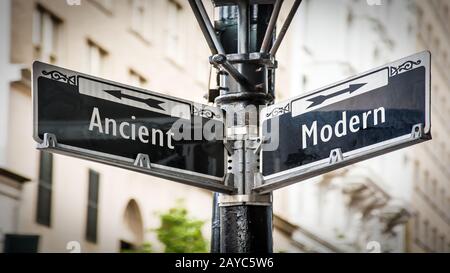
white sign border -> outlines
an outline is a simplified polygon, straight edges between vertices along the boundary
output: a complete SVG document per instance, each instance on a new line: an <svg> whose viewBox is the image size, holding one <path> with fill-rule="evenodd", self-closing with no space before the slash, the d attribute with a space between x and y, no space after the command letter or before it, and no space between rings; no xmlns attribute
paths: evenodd
<svg viewBox="0 0 450 273"><path fill-rule="evenodd" d="M399 137L354 150L348 152L342 153L343 160L338 164L330 163L330 157L301 166L266 176L262 176L262 184L254 189L254 191L261 193L266 193L285 186L290 185L337 168L352 164L365 159L417 143L427 139L415 139L411 137L412 133ZM419 59L421 63L413 68L426 67L425 84L425 123L423 126L422 134L431 138L431 51L423 51L418 53L368 71L316 90L306 93L283 102L272 105L262 110L260 115L261 135L262 137L262 125L264 121L273 118L266 113L272 113L278 109L284 109L284 111L276 112L277 116L284 114L291 114L292 108L292 102L321 92L325 92L330 88L334 87L383 69L390 69L394 67L398 68L412 61L416 63ZM263 171L263 149L260 150L260 170ZM348 97L342 96L342 101Z"/></svg>

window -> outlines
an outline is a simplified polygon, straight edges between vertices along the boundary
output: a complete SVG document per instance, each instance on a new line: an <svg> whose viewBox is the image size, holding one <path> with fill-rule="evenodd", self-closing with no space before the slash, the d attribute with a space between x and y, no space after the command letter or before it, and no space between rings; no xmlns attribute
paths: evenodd
<svg viewBox="0 0 450 273"><path fill-rule="evenodd" d="M436 53L440 55L440 40L437 38L435 38L433 42L434 46L435 53Z"/></svg>
<svg viewBox="0 0 450 273"><path fill-rule="evenodd" d="M36 220L39 224L50 227L51 225L52 186L53 159L53 154L45 152L41 152L40 155L39 178L38 185L37 212Z"/></svg>
<svg viewBox="0 0 450 273"><path fill-rule="evenodd" d="M446 147L445 149L446 145L446 143L444 140L441 144L441 153L440 155L443 160L445 159L446 153L445 154ZM441 102L444 102L445 104L445 98L444 96L441 100Z"/></svg>
<svg viewBox="0 0 450 273"><path fill-rule="evenodd" d="M431 247L432 251L436 252L437 250L437 230L438 229L434 228L432 230Z"/></svg>
<svg viewBox="0 0 450 273"><path fill-rule="evenodd" d="M135 250L139 248L134 245L134 244L124 241L125 240L120 240L120 252L125 252L123 253L137 251Z"/></svg>
<svg viewBox="0 0 450 273"><path fill-rule="evenodd" d="M373 51L373 57L375 61L378 61L380 57L380 48L379 50L378 46L375 46L374 50Z"/></svg>
<svg viewBox="0 0 450 273"><path fill-rule="evenodd" d="M147 82L147 80L142 76L138 73L133 70L130 70L129 77L129 83L130 85L138 87L143 88L146 86Z"/></svg>
<svg viewBox="0 0 450 273"><path fill-rule="evenodd" d="M123 224L122 232L120 236L121 244L120 246L122 251L131 250L142 245L144 237L145 230L143 224L141 213L139 206L135 200L130 200L127 205L124 212L123 217L123 221L122 226Z"/></svg>
<svg viewBox="0 0 450 273"><path fill-rule="evenodd" d="M424 187L425 193L428 197L430 193L430 188L429 175L428 171L426 171L425 170L423 179L424 183Z"/></svg>
<svg viewBox="0 0 450 273"><path fill-rule="evenodd" d="M419 242L421 238L420 237L420 215L418 212L415 217L415 221L414 224L415 228L415 232L414 232L416 240L419 240Z"/></svg>
<svg viewBox="0 0 450 273"><path fill-rule="evenodd" d="M88 73L93 75L96 76L100 76L104 73L104 69L107 55L107 52L97 45L91 41L88 41Z"/></svg>
<svg viewBox="0 0 450 273"><path fill-rule="evenodd" d="M97 237L98 215L98 207L99 185L99 173L92 170L89 170L88 200L87 213L86 237L86 240L93 243L97 243Z"/></svg>
<svg viewBox="0 0 450 273"><path fill-rule="evenodd" d="M445 207L446 193L444 188L441 188L440 192L439 203L439 207L444 211L445 211Z"/></svg>
<svg viewBox="0 0 450 273"><path fill-rule="evenodd" d="M39 235L28 235L8 234L4 234L4 247L0 251L3 251L3 253L38 253Z"/></svg>
<svg viewBox="0 0 450 273"><path fill-rule="evenodd" d="M437 196L438 198L437 193L437 181L434 179L433 178L431 185L431 193L429 193L429 196L435 203L436 201Z"/></svg>
<svg viewBox="0 0 450 273"><path fill-rule="evenodd" d="M422 239L423 237L423 241L428 247L429 237L429 232L428 227L429 229L429 224L427 220L426 219L423 223L423 234Z"/></svg>
<svg viewBox="0 0 450 273"><path fill-rule="evenodd" d="M420 165L418 161L416 159L414 162L414 178L413 176L415 186L420 190L421 189L421 185L420 172Z"/></svg>
<svg viewBox="0 0 450 273"><path fill-rule="evenodd" d="M58 40L60 37L61 27L62 21L41 6L37 6L34 12L33 19L33 34L32 39L35 50L35 57L45 62L56 63L57 61L58 44Z"/></svg>
<svg viewBox="0 0 450 273"><path fill-rule="evenodd" d="M419 7L417 7L417 24L419 27L419 32L421 33L419 33L421 36L424 31L423 26L425 25L424 22L423 14L424 14L423 10Z"/></svg>
<svg viewBox="0 0 450 273"><path fill-rule="evenodd" d="M166 50L167 56L180 65L181 59L181 50L182 52L180 37L180 28L181 10L182 12L181 6L177 3L173 1L168 1L168 9L167 20L168 20L167 27L167 45Z"/></svg>
<svg viewBox="0 0 450 273"><path fill-rule="evenodd" d="M138 0L131 0L131 29L142 38L146 39L146 40L150 38L151 32L151 20L152 16L150 13L151 6L152 1Z"/></svg>
<svg viewBox="0 0 450 273"><path fill-rule="evenodd" d="M433 34L433 26L432 28L431 24L428 23L427 25L426 32L426 40L429 44L431 42Z"/></svg>
<svg viewBox="0 0 450 273"><path fill-rule="evenodd" d="M439 242L439 246L438 251L442 253L445 252L445 237L446 236L442 235L441 234Z"/></svg>
<svg viewBox="0 0 450 273"><path fill-rule="evenodd" d="M448 53L445 51L444 50L443 57L444 66L447 66L448 64Z"/></svg>

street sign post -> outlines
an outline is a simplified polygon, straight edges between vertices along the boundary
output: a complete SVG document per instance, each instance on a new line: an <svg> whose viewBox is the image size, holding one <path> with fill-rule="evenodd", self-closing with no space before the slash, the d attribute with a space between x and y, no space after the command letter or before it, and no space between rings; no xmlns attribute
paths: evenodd
<svg viewBox="0 0 450 273"><path fill-rule="evenodd" d="M423 52L378 68L319 90L273 105L276 62L275 55L302 0L295 0L277 36L276 25L283 0L248 1L230 0L212 2L218 13L213 25L201 0L188 0L211 51L210 62L217 71L216 88L210 90L208 101L216 103L216 108L121 84L39 62L33 64L34 137L40 149L100 162L219 192L214 200L212 251L250 253L272 252L272 191L368 158L431 139L430 106L430 52ZM257 106L265 106L261 112Z"/></svg>
<svg viewBox="0 0 450 273"><path fill-rule="evenodd" d="M233 188L224 185L224 148L221 138L223 127L223 115L220 109L179 99L102 79L39 62L35 62L33 66L34 138L40 144L39 148L105 163L220 192L232 192ZM213 139L205 139L204 127L213 128Z"/></svg>
<svg viewBox="0 0 450 273"><path fill-rule="evenodd" d="M386 65L322 89L305 94L283 103L279 103L266 108L261 114L261 120L263 137L270 138L279 145L268 145L274 149L261 149L261 168L264 179L264 184L256 188L256 192L267 192L365 159L430 139L430 53L426 51Z"/></svg>

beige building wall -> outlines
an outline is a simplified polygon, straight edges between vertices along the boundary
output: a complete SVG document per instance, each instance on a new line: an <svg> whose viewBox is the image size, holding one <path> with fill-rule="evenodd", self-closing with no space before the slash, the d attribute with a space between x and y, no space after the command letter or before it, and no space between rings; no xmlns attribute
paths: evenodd
<svg viewBox="0 0 450 273"><path fill-rule="evenodd" d="M137 245L150 240L155 251L163 251L163 246L157 241L155 233L147 231L158 227L160 223L157 214L175 206L178 199L182 199L191 214L196 218L206 221L203 231L205 238L210 239L210 221L212 205L212 192L104 165L60 155L53 155L52 219L50 228L36 223L36 211L39 170L39 153L32 138L32 106L30 84L31 63L35 60L40 60L73 70L95 75L118 82L138 85L147 89L197 102L205 102L204 96L207 92L210 70L208 62L209 50L187 2L172 0L121 1L81 0L81 5L69 6L66 1L46 0L12 0L11 63L25 64L22 79L11 84L8 134L7 167L32 179L24 188L20 211L20 232L41 235L40 252L65 252L73 246L69 242L79 242L82 252L116 252L120 250L120 239ZM88 180L89 170L100 172L100 183L98 229L98 241L95 245L85 240L88 196ZM37 21L50 19L53 23L53 41L52 45L36 42ZM125 211L131 199L133 204L137 204L142 221L137 220L130 227L124 218ZM36 9L52 16L46 19L36 19ZM275 250L281 241L279 233L275 233ZM210 1L204 1L212 17L213 11ZM289 60L284 53L289 47L284 45L279 54ZM282 87L290 83L281 75L282 83L277 85ZM142 21L136 19L136 12L143 12ZM97 59L95 66L90 62L93 53ZM169 46L170 42L176 41L175 45ZM133 12L134 5L140 5Z"/></svg>
<svg viewBox="0 0 450 273"><path fill-rule="evenodd" d="M415 212L414 221L410 221L408 241L408 250L414 252L450 252L450 146L448 141L450 137L450 124L448 120L450 113L450 76L448 72L450 68L450 0L438 0L434 1L416 1L417 9L417 50L427 49L431 51L432 55L432 141L416 147L410 152L414 162L414 191L411 202Z"/></svg>
<svg viewBox="0 0 450 273"><path fill-rule="evenodd" d="M145 28L141 33L133 30L131 11L133 1L107 1L81 1L81 6L68 6L65 1L43 1L13 0L12 5L12 62L26 65L28 75L33 61L38 58L66 68L89 73L89 42L102 49L104 60L99 76L122 83L134 83L130 70L144 79L140 86L148 89L203 103L203 95L207 93L209 69L207 58L208 51L186 1L145 1ZM81 251L98 251L115 252L120 250L119 240L124 239L136 244L151 241L155 251L163 251L163 247L156 241L155 234L147 231L159 226L158 212L163 212L176 205L177 199L184 199L186 207L194 217L206 221L203 234L209 241L212 199L211 192L104 165L59 155L54 155L52 202L52 219L51 228L36 224L37 183L39 168L39 154L32 139L32 108L29 76L24 75L23 79L11 85L10 100L10 118L8 133L7 167L33 179L24 188L21 207L20 232L41 235L40 252L65 252L68 242L75 241L81 243ZM36 47L33 43L33 15L38 6L54 16L59 23L55 35L55 46L51 53L51 60L39 55ZM98 244L88 243L85 238L89 168L100 173L100 184L98 230ZM138 205L142 219L141 229L143 237L132 234L124 219L125 210L131 199ZM168 52L167 47L169 17L167 13L170 5L175 3L177 11L176 20L178 47L177 52Z"/></svg>
<svg viewBox="0 0 450 273"><path fill-rule="evenodd" d="M345 184L355 182L365 184L364 180L371 180L387 197L407 210L406 225L401 224L395 231L397 239L381 242L382 251L389 249L389 243L393 243L395 251L422 252L450 252L450 246L450 171L450 147L448 143L450 129L448 119L450 112L450 77L448 72L450 68L450 1L446 0L422 1L418 0L381 1L380 5L369 6L364 0L357 1L343 0L330 2L317 0L304 0L298 16L303 19L295 25L293 31L298 38L290 45L292 60L297 66L292 72L290 78L297 81L290 95L298 95L400 58L425 50L432 51L432 140L428 142L391 153L350 166L344 169L297 184L278 191L274 195L274 200L284 200L275 204L282 216L302 227L307 227L323 238L329 237L326 230L331 231L334 225L341 229L346 238L356 235L364 235L364 230L352 228L364 225L372 232L380 232L382 227L359 219L353 224L348 224L348 214L339 210L349 211L347 196L341 201L336 196L342 195ZM352 244L349 251L365 251L366 241L362 241L362 248L355 247L354 242L341 239L335 240L335 244ZM374 218L378 218L380 211L373 210ZM342 172L354 175L356 180L349 175L342 175ZM366 240L379 240L368 236ZM326 181L331 177L333 183ZM330 193L321 194L323 190ZM288 93L282 97L289 97Z"/></svg>
<svg viewBox="0 0 450 273"><path fill-rule="evenodd" d="M162 251L162 247L157 241L154 234L144 231L160 225L156 213L175 205L177 199L183 198L191 215L207 221L202 232L209 240L211 207L211 192L160 179L78 159L58 155L54 156L52 215L51 228L36 224L37 183L39 168L39 154L32 139L32 112L29 74L33 60L41 59L69 69L87 73L91 71L89 45L96 45L103 57L102 69L94 72L104 78L125 83L136 84L136 74L142 78L140 85L144 88L198 102L205 102L203 96L207 93L209 70L207 58L210 54L189 7L187 1L157 0L146 0L144 23L134 22L132 9L134 0L81 0L81 6L69 6L65 1L47 0L12 0L11 63L26 65L22 79L11 84L6 167L33 180L24 185L20 210L19 231L41 235L40 251L67 251L67 242L80 241L82 251L96 251L117 252L121 238L138 244L150 239L156 251ZM414 216L409 220L405 235L405 250L414 252L427 251L450 251L450 147L448 143L450 128L446 119L450 112L449 54L450 42L448 0L434 1L408 1L417 5L417 35L415 52L429 48L432 53L432 119L433 141L389 155L389 164L382 159L361 164L381 173L385 167L397 172L386 182L391 183L397 179L409 179L408 201ZM282 101L303 90L297 90L302 73L314 71L314 66L300 66L303 56L309 58L300 47L303 39L297 30L299 17L308 16L308 11L303 4L278 54L279 68L277 72L277 100ZM274 193L274 212L286 220L277 223L278 229L274 234L275 251L305 251L290 239L300 232L294 232L291 222L298 223L299 198L314 193L301 186L292 186ZM40 55L33 41L34 12L37 6L51 13L59 23L54 50L47 56ZM88 243L85 238L89 168L100 173L98 244ZM124 219L125 209L132 199L140 209L142 237L131 232ZM382 54L383 63L401 56L386 52ZM347 71L340 64L327 69L331 71ZM178 41L179 47L168 47L169 39ZM176 3L177 20L172 20L173 3ZM281 20L293 1L286 1ZM341 79L337 72L325 84ZM373 67L368 60L357 69ZM144 27L139 31L134 30L136 25ZM337 250L328 245L322 249ZM207 5L207 10L212 14L212 7ZM406 170L400 176L398 170Z"/></svg>

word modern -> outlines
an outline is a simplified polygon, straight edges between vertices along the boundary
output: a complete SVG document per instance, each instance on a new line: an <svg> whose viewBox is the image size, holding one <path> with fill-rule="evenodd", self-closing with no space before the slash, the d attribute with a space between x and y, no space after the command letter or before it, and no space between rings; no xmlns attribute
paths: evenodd
<svg viewBox="0 0 450 273"><path fill-rule="evenodd" d="M122 137L123 139L136 141L137 140L145 144L159 145L163 148L166 141L166 145L170 150L175 148L172 143L172 138L173 134L170 130L165 133L162 130L154 128L150 129L145 126L135 124L130 122L124 121L119 122L114 119L110 118L105 118L103 124L101 118L99 109L95 106L93 109L89 126L89 131L94 131L94 129L97 129L98 133L103 134L109 135L118 136ZM132 116L130 121L135 121L137 117Z"/></svg>
<svg viewBox="0 0 450 273"><path fill-rule="evenodd" d="M310 127L304 124L302 126L302 149L306 149L312 138L312 147L318 144L319 136L321 142L324 143L328 142L335 136L338 138L345 136L349 133L357 133L358 131L366 129L370 126L376 126L385 123L386 118L385 115L385 107L381 107L376 109L367 111L362 113L361 116L357 115L354 115L347 119L347 111L343 111L341 115L341 119L334 124L334 128L331 124L326 124L320 128L318 128L318 121L314 121Z"/></svg>

